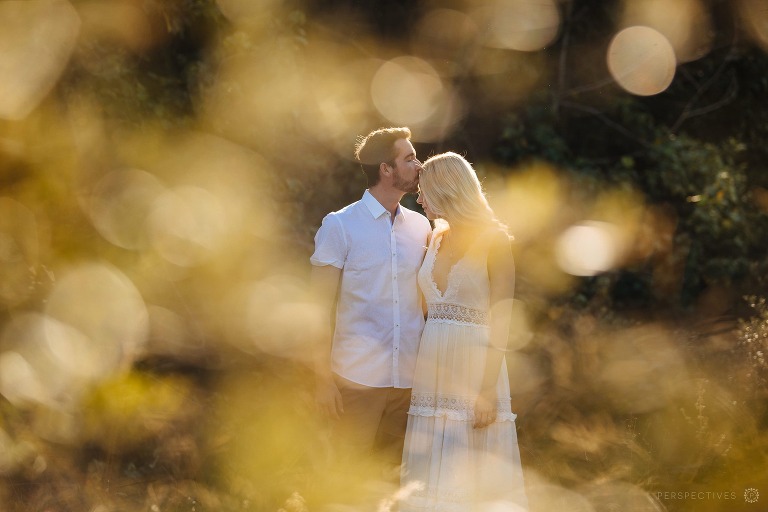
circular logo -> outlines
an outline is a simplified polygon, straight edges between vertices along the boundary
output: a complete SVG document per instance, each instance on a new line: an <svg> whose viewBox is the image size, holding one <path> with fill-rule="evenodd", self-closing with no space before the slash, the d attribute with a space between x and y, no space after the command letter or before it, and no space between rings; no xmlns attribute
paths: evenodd
<svg viewBox="0 0 768 512"><path fill-rule="evenodd" d="M759 493L757 489L753 488L747 488L744 492L744 498L747 503L754 503L758 501L759 497Z"/></svg>

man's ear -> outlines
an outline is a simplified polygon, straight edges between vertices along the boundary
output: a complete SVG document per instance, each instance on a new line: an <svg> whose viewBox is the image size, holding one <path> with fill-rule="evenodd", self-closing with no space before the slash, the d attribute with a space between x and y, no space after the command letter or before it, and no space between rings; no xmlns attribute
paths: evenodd
<svg viewBox="0 0 768 512"><path fill-rule="evenodd" d="M379 167L380 175L389 175L391 172L391 167L386 163L382 162Z"/></svg>

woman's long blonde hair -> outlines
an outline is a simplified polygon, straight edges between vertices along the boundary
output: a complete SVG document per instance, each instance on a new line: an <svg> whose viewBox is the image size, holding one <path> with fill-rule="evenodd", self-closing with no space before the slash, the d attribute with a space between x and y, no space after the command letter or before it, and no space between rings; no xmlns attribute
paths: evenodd
<svg viewBox="0 0 768 512"><path fill-rule="evenodd" d="M507 233L507 227L497 219L487 200L475 171L469 162L461 155L451 152L447 152L430 157L424 164L419 180L419 187L431 210L439 217L457 223L475 226L479 229L494 227ZM440 227L441 223L437 222L435 226Z"/></svg>

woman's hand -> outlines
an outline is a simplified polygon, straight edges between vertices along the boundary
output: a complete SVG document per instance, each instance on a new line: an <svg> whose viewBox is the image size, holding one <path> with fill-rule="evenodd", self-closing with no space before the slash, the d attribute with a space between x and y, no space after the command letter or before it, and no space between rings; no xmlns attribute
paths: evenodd
<svg viewBox="0 0 768 512"><path fill-rule="evenodd" d="M497 397L495 389L481 391L478 397L475 404L474 414L475 418L473 426L475 428L483 428L495 422L497 415Z"/></svg>

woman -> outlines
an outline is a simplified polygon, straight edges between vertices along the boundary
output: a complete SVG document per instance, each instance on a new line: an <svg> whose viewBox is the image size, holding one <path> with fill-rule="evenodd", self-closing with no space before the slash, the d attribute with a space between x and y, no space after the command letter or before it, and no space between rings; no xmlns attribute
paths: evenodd
<svg viewBox="0 0 768 512"><path fill-rule="evenodd" d="M509 331L514 283L514 265L507 228L497 220L488 204L472 166L460 155L449 152L432 157L425 162L420 177L419 203L435 226L418 279L427 304L428 314L419 349L406 434L401 480L404 487L415 489L401 505L400 511L477 511L483 503L504 501L510 504L509 510L524 510L527 505L514 420L516 416L511 412L508 376L504 358Z"/></svg>

